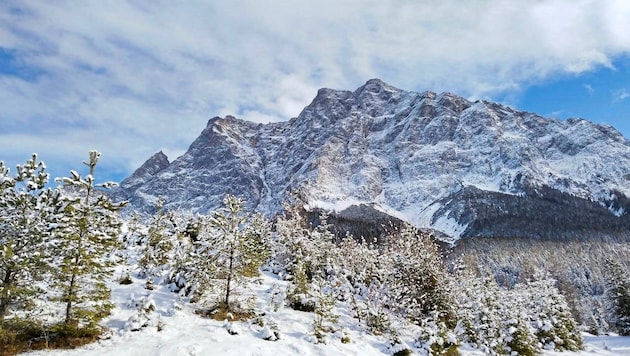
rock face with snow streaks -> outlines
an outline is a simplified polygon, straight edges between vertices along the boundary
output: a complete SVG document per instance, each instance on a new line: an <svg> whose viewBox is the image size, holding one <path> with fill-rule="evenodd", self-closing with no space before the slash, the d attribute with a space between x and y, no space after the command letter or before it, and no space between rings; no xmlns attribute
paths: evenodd
<svg viewBox="0 0 630 356"><path fill-rule="evenodd" d="M158 196L163 197L168 208L190 209L204 213L220 206L225 193L234 193L246 199L250 207L271 216L282 210L282 203L290 193L298 195L308 207L328 209L343 215L344 209L363 204L421 227L429 227L443 232L455 239L470 236L579 237L590 234L623 235L630 227L630 143L614 128L580 119L555 120L486 101L473 102L449 93L411 92L395 88L377 79L373 79L354 91L320 89L315 98L298 117L288 121L263 125L242 121L233 117L213 118L184 155L169 163L166 157L152 158L122 183L116 194L137 208L151 210Z"/></svg>

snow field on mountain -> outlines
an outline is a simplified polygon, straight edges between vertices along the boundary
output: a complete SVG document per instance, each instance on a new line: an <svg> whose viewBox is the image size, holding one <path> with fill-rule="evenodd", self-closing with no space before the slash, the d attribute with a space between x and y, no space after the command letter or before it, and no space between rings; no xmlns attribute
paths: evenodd
<svg viewBox="0 0 630 356"><path fill-rule="evenodd" d="M122 184L117 197L129 201L132 207L150 212L156 196L165 197L169 209L183 208L203 213L217 209L224 194L236 190L250 203L248 207L271 217L282 210L282 203L288 195L298 193L310 206L350 206L349 202L374 205L418 227L434 229L451 236L450 242L477 234L474 222L485 218L478 193L473 201L462 201L460 207L474 206L466 216L449 209L440 210L437 204L470 187L476 187L489 195L504 194L503 201L513 200L539 188L565 193L563 202L577 197L610 210L598 213L623 218L626 214L625 197L630 195L630 143L614 128L580 119L558 120L515 110L504 105L485 101L471 101L450 93L414 92L401 90L373 78L354 91L321 89L313 100L295 119L271 124L256 124L231 117L213 118L185 154L169 163L162 155L151 159ZM509 212L531 220L530 212L538 209ZM536 224L524 232L537 237ZM594 232L606 230L611 224L593 227ZM508 235L521 235L514 228Z"/></svg>

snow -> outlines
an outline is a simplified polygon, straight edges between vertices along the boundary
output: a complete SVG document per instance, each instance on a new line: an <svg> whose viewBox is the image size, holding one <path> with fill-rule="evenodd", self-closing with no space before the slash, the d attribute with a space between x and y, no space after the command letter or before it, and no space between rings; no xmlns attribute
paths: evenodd
<svg viewBox="0 0 630 356"><path fill-rule="evenodd" d="M46 350L24 353L31 356L71 356L75 355L106 356L163 355L167 356L190 355L257 355L261 356L290 355L389 355L397 348L413 344L412 332L402 330L399 343L394 345L385 336L374 336L357 326L347 309L338 306L336 312L340 315L339 324L342 331L328 337L326 344L314 344L310 329L315 316L313 313L299 312L286 307L275 308L272 298L275 290L285 288L287 282L279 280L275 275L264 273L252 286L258 298L257 309L264 311L267 325L259 326L252 322L218 321L195 314L195 305L183 301L174 293L168 291L166 286L150 291L143 289L145 280L132 276L133 284L125 285L111 282L113 301L116 305L115 312L102 323L110 330L105 339L73 350ZM630 337L610 336L596 336L585 334L586 345L584 350L576 353L568 352L543 351L543 355L630 355ZM153 305L155 309L152 316L154 323L134 332L128 327L128 323L135 313L139 304L143 306ZM483 355L483 353L467 345L461 345L460 350L461 356ZM270 325L277 325L279 339L273 342L273 333ZM227 325L239 333L235 335L228 334ZM349 336L350 343L341 343L342 336Z"/></svg>
<svg viewBox="0 0 630 356"><path fill-rule="evenodd" d="M274 275L266 274L261 277L261 284L253 284L259 298L258 307L266 311L265 317L273 320L279 326L279 340L275 341L264 340L270 332L268 327L261 327L250 322L230 322L230 328L237 330L239 334L231 335L226 329L226 322L202 317L194 313L194 305L187 303L179 310L173 308L174 304L179 303L177 294L169 292L166 287L153 291L143 289L144 281L133 276L133 284L127 285L111 284L113 297L116 307L113 313L103 324L112 330L109 338L74 350L52 350L31 352L27 355L166 355L170 356L181 355L328 355L332 354L355 355L383 355L387 347L385 338L369 336L351 325L352 321L349 315L345 317L345 330L351 339L350 343L344 344L336 337L330 336L327 344L313 344L310 340L310 327L314 319L314 314L296 311L286 308L281 308L275 312L270 304L270 296L268 292L273 286L286 283L278 280ZM133 333L125 326L134 313L136 306L130 306L129 300L131 295L142 296L151 295L151 301L156 307L155 312L163 324L162 331L157 331L157 327L150 326Z"/></svg>
<svg viewBox="0 0 630 356"><path fill-rule="evenodd" d="M467 224L462 225L455 219L448 216L449 212L443 215L438 217L432 226L435 230L440 231L456 239L460 238L466 230L468 226Z"/></svg>
<svg viewBox="0 0 630 356"><path fill-rule="evenodd" d="M455 243L462 235L466 230L468 226L467 224L461 224L455 219L449 216L450 210L434 219L436 212L441 208L441 204L432 204L419 214L416 220L420 226L429 226L433 229L441 232L449 236L451 238L449 239L444 238L446 243Z"/></svg>

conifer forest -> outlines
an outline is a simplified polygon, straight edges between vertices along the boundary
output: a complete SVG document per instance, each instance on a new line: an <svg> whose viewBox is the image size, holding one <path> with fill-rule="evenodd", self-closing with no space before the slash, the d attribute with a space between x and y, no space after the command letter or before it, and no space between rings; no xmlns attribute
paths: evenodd
<svg viewBox="0 0 630 356"><path fill-rule="evenodd" d="M358 337L372 338L381 352L397 355L455 355L468 352L491 355L534 355L549 351L578 351L584 348L583 333L630 335L630 310L629 245L614 239L568 239L555 241L521 238L465 238L452 245L438 242L431 232L398 222L380 229L365 229L361 231L380 231L378 236L356 236L340 233L325 210L312 220L297 196L286 202L282 214L270 218L246 209L247 203L237 194L226 194L221 208L203 215L184 210L167 210L163 200L156 200L154 214L130 210L107 194L116 183L98 181L99 152L91 150L84 164L85 176L71 170L70 176L51 181L44 164L35 154L13 172L0 161L0 355L12 355L26 350L73 347L113 337L111 328L104 323L121 304L112 299L112 286L135 285L143 293L130 293L123 304L129 316L120 326L119 333L138 334L150 329L158 333L169 327L168 314L192 310L195 318L223 323L227 335L243 333L243 329L254 330L260 339L271 342L285 339L290 327L286 318L273 318L284 310L310 320L300 337L315 345L356 343ZM158 311L155 297L171 300L168 311ZM274 281L261 291L262 280Z"/></svg>

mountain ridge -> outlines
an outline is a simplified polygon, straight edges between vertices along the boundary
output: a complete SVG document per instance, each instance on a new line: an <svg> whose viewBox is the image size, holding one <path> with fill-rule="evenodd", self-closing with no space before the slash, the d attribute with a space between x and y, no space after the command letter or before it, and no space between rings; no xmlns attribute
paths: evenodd
<svg viewBox="0 0 630 356"><path fill-rule="evenodd" d="M167 164L163 157L152 158L123 182L115 194L137 208L150 210L159 196L165 199L167 208L191 209L203 213L218 208L225 194L232 193L245 197L249 210L258 210L271 217L282 210L282 204L289 195L298 195L306 207L325 209L339 213L352 206L364 204L417 226L437 229L455 239L483 234L493 236L492 228L482 226L481 221L500 221L501 217L530 222L558 220L556 226L573 226L568 236L583 233L624 234L630 223L628 215L630 187L630 142L611 126L595 124L583 119L556 120L486 101L470 101L451 93L415 92L400 90L378 79L371 79L355 90L320 89L311 103L296 117L284 122L261 124L244 121L231 116L212 118L184 155ZM519 228L500 227L496 233L547 238L554 234L548 229ZM569 214L535 211L549 206L545 194L559 202L562 209L582 208ZM583 221L595 221L591 227L570 222L587 214ZM503 211L497 206L519 207L519 202L528 208Z"/></svg>

